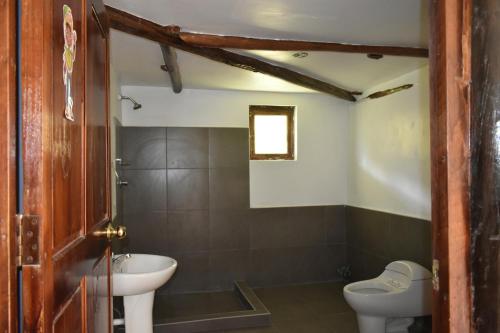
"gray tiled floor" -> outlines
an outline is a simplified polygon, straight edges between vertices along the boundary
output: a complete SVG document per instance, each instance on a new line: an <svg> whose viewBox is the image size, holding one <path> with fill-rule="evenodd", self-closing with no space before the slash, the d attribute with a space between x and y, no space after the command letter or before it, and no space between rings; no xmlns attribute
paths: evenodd
<svg viewBox="0 0 500 333"><path fill-rule="evenodd" d="M272 315L272 327L224 331L213 331L210 333L294 333L298 332L311 333L354 333L358 332L355 314L345 302L342 293L343 284L339 283L318 283L314 284L263 288L253 290L270 311ZM157 296L154 309L155 318L169 318L181 316L242 310L242 306L238 301L233 292L221 292L217 293L204 293L177 295Z"/></svg>
<svg viewBox="0 0 500 333"><path fill-rule="evenodd" d="M253 290L272 314L272 326L262 328L242 329L222 331L212 331L211 333L342 333L358 333L355 314L345 302L342 293L343 283L317 283L315 284L262 288ZM204 293L173 295L164 296L158 295L155 300L154 313L155 318L169 318L182 316L242 310L243 306L233 292L213 292ZM418 318L409 331L413 333L431 333L431 316ZM124 332L123 328L119 327L114 332ZM119 308L121 304L114 304Z"/></svg>
<svg viewBox="0 0 500 333"><path fill-rule="evenodd" d="M344 300L342 293L343 284L337 283L318 283L316 284L255 289L256 293L272 314L272 326L267 328L248 329L225 331L224 333L318 333L326 332L331 333L354 333L358 332L355 314Z"/></svg>

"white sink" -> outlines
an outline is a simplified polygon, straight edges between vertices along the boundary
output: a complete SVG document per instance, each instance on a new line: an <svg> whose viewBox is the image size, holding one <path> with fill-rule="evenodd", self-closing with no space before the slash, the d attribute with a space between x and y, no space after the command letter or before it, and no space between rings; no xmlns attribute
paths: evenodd
<svg viewBox="0 0 500 333"><path fill-rule="evenodd" d="M177 261L171 258L163 256L144 254L127 254L125 255L114 255L112 260L113 280L113 296L124 296L125 322L125 327L126 333L153 333L152 313L154 296L155 290L163 285L172 277L177 267Z"/></svg>
<svg viewBox="0 0 500 333"><path fill-rule="evenodd" d="M155 255L143 254L130 254L123 257L119 255L114 255L113 272L113 296L127 296L143 294L157 289L168 281L175 272L177 265L176 260L168 257Z"/></svg>

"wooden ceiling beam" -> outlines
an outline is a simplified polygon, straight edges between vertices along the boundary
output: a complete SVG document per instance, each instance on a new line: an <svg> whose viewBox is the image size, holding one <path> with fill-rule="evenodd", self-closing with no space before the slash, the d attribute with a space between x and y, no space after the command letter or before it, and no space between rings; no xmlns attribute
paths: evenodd
<svg viewBox="0 0 500 333"><path fill-rule="evenodd" d="M177 55L175 49L165 44L160 44L161 49L165 65L161 67L164 71L168 72L171 81L172 87L174 93L180 93L182 90L182 83L181 78L180 71L177 60Z"/></svg>
<svg viewBox="0 0 500 333"><path fill-rule="evenodd" d="M275 65L261 60L217 48L213 48L199 47L186 43L180 39L174 28L163 26L112 7L106 5L106 7L111 28L160 43L225 64L235 67L272 76L306 88L333 95L342 99L355 102L357 100L350 91L280 66Z"/></svg>
<svg viewBox="0 0 500 333"><path fill-rule="evenodd" d="M294 51L323 51L370 54L413 57L428 57L428 49L424 48L374 45L350 44L346 43L326 42L305 41L276 39L267 39L246 37L217 35L187 32L179 32L180 39L189 44L201 47L218 48L226 48L252 50Z"/></svg>

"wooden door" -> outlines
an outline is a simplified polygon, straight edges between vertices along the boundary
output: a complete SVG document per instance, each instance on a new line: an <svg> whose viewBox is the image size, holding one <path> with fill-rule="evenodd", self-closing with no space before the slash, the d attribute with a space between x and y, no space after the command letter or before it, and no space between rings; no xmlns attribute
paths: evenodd
<svg viewBox="0 0 500 333"><path fill-rule="evenodd" d="M0 174L2 178L0 182L0 264L2 268L0 272L0 333L12 333L17 332L17 288L15 254L15 235L16 193L16 125L16 12L16 2L12 0L6 0L0 7L0 128Z"/></svg>
<svg viewBox="0 0 500 333"><path fill-rule="evenodd" d="M23 332L111 332L110 249L108 240L95 235L110 221L108 114L107 90L108 54L107 48L108 28L102 0L21 0L21 72L23 156L23 225L38 227L38 256L25 257L22 269ZM36 238L37 230L30 234Z"/></svg>

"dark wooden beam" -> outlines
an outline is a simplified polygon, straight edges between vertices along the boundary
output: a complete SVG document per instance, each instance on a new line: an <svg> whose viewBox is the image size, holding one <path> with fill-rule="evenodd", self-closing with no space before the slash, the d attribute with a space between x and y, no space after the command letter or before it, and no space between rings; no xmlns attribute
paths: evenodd
<svg viewBox="0 0 500 333"><path fill-rule="evenodd" d="M182 84L180 72L177 60L177 55L175 49L169 46L164 44L160 44L165 65L161 68L168 72L171 80L172 86L174 93L180 93L182 90Z"/></svg>
<svg viewBox="0 0 500 333"><path fill-rule="evenodd" d="M428 57L428 49L423 48L392 46L370 45L353 44L329 42L322 42L275 39L268 39L233 36L216 35L186 32L180 32L179 35L182 40L189 44L201 47L218 48L225 48L255 50L294 51L324 51L354 53L373 54L414 57Z"/></svg>
<svg viewBox="0 0 500 333"><path fill-rule="evenodd" d="M365 97L365 98L374 99L375 99L387 96L404 90L409 89L413 87L413 84L404 84L406 85L399 86L397 87L384 90L375 92Z"/></svg>
<svg viewBox="0 0 500 333"><path fill-rule="evenodd" d="M180 39L177 33L172 33L172 27L164 27L158 24L122 11L112 7L106 6L107 11L111 28L163 44L222 63L239 68L273 76L298 85L314 90L326 93L350 101L357 101L351 92L333 85L286 68L282 67L250 57L227 51L222 49L214 48L197 47L186 43Z"/></svg>

